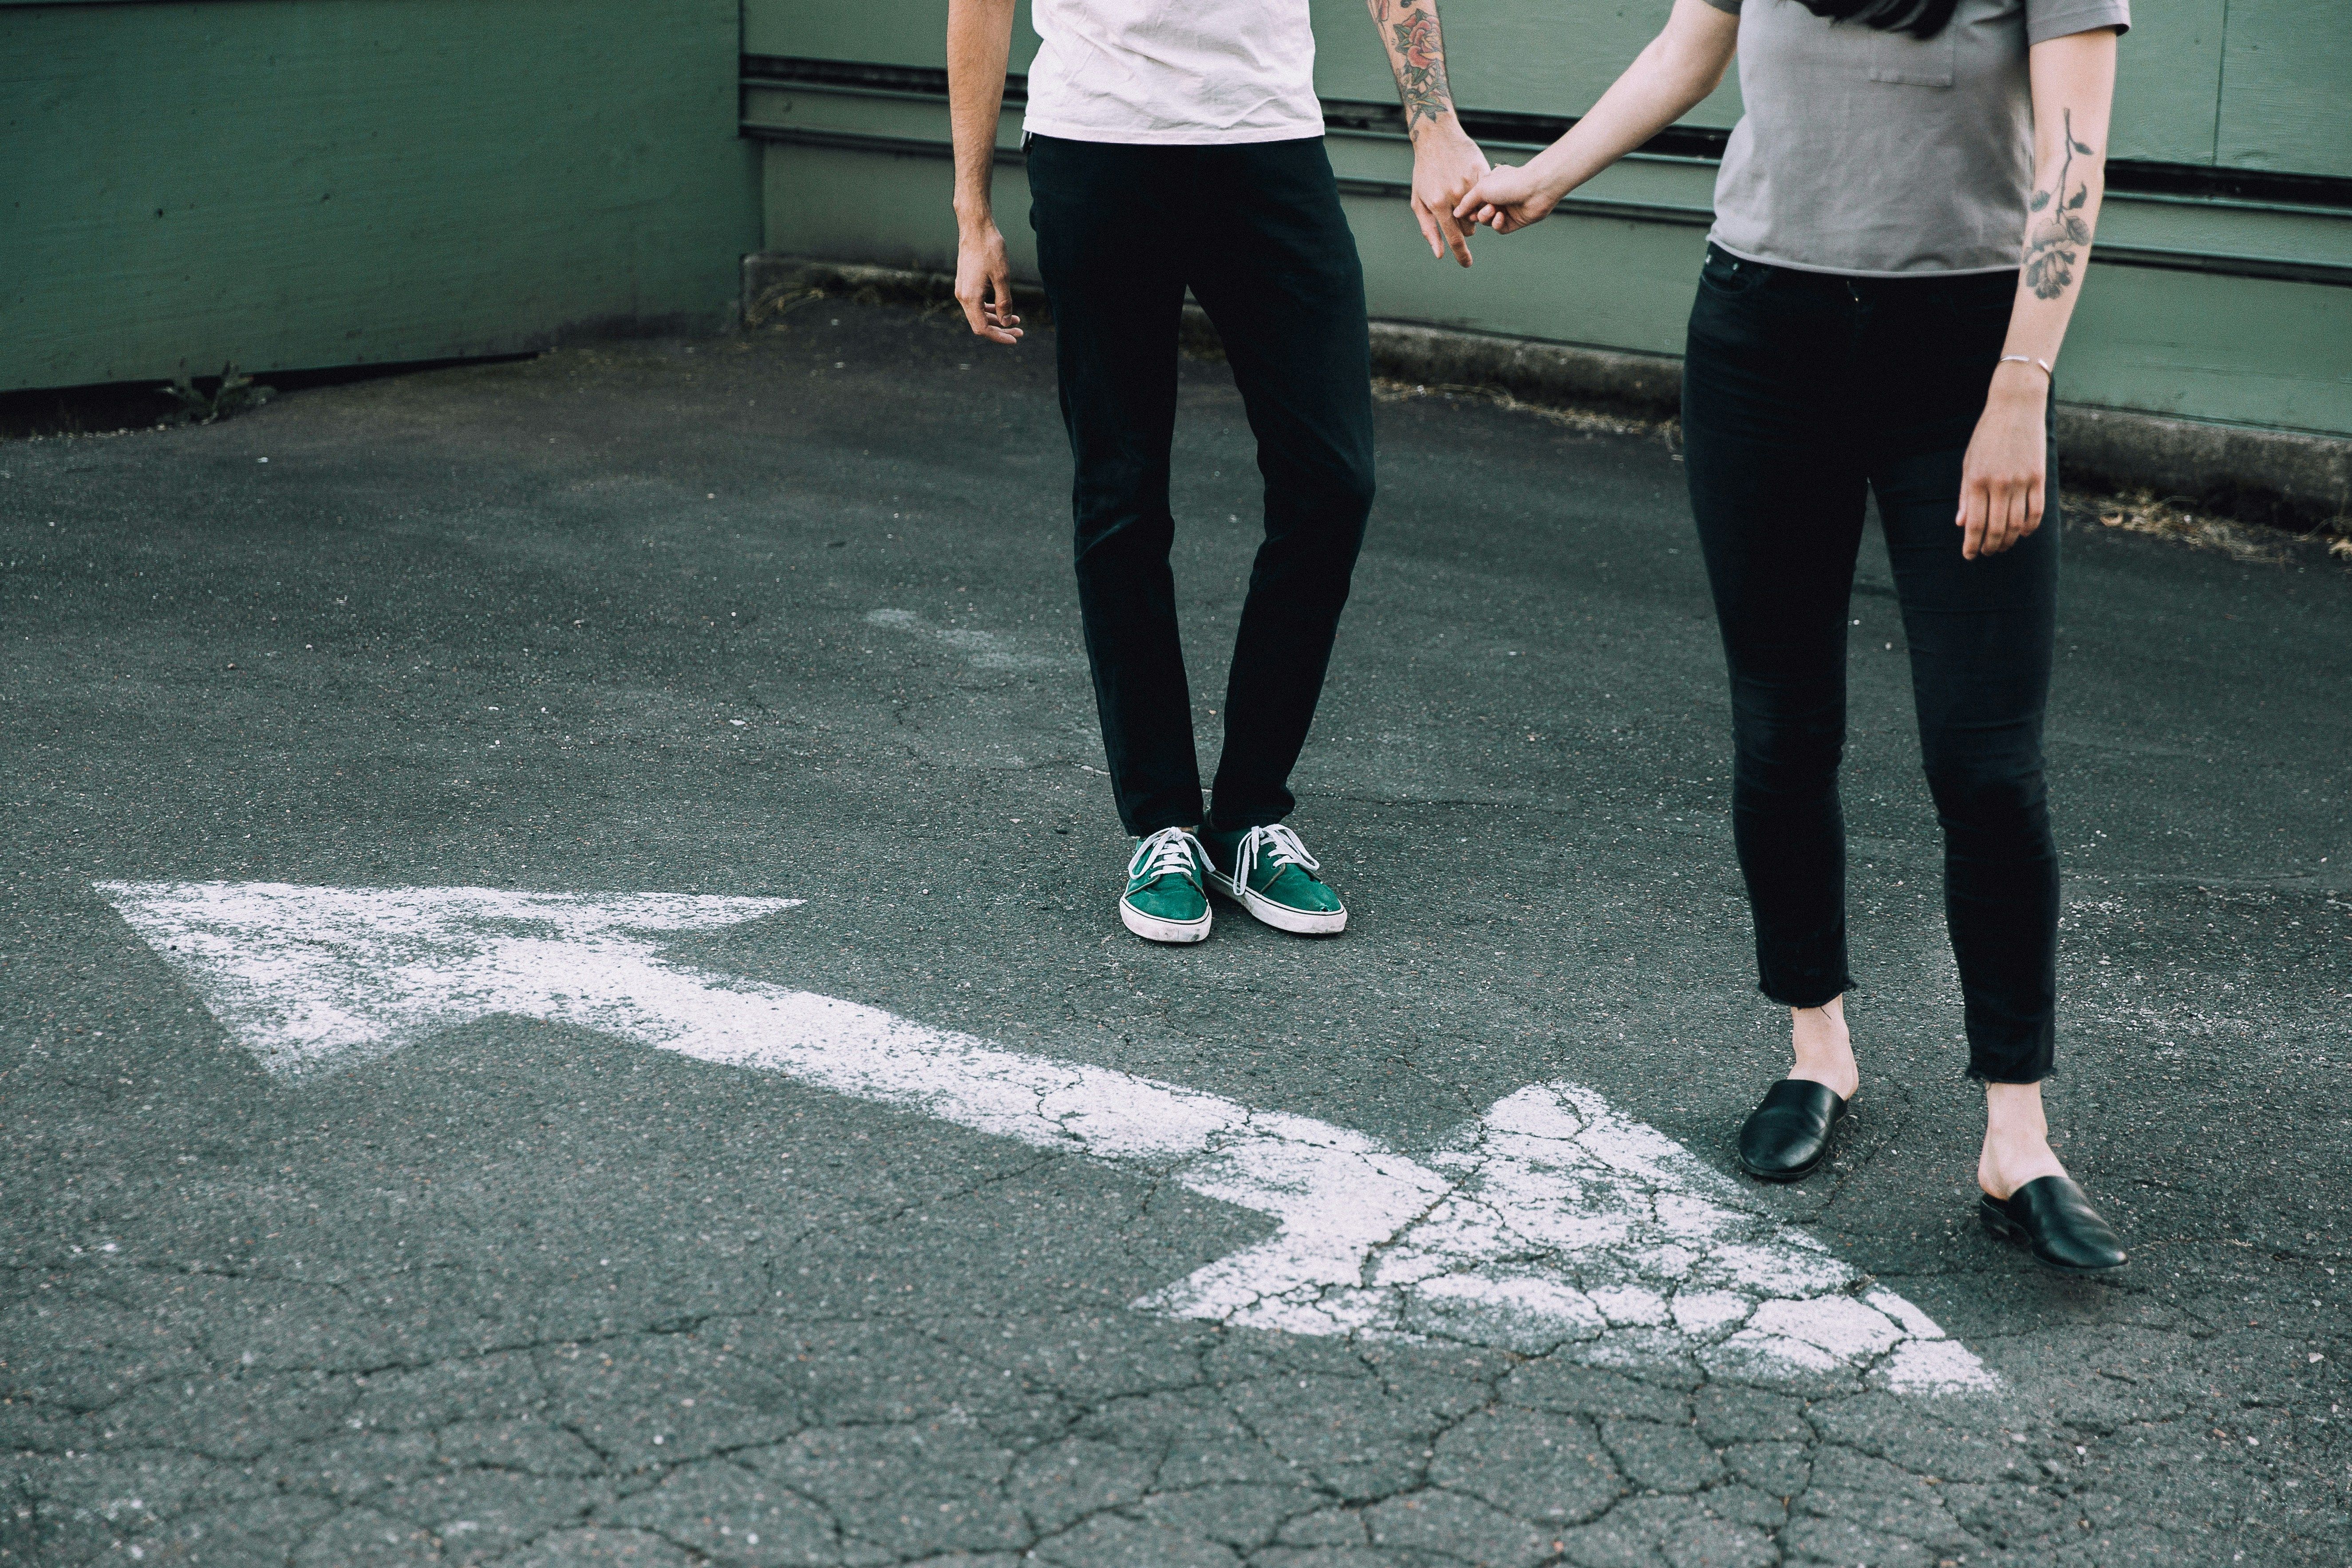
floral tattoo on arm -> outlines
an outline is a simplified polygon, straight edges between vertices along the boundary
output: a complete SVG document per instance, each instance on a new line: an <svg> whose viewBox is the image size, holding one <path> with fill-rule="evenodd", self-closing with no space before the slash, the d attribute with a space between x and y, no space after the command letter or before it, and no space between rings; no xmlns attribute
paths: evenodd
<svg viewBox="0 0 2352 1568"><path fill-rule="evenodd" d="M1454 110L1445 72L1443 42L1434 0L1368 0L1368 7L1381 33L1400 93L1409 134L1424 122L1435 123Z"/></svg>
<svg viewBox="0 0 2352 1568"><path fill-rule="evenodd" d="M2070 110L2064 120L2065 153L2053 190L2036 190L2031 197L2030 210L2036 217L2030 223L2024 262L2024 278L2038 298L2047 300L2060 297L2075 280L2075 268L2092 239L2092 226L2084 213L2089 193L2087 177L2069 190L2073 159L2077 155L2095 156L2095 150L2073 137Z"/></svg>

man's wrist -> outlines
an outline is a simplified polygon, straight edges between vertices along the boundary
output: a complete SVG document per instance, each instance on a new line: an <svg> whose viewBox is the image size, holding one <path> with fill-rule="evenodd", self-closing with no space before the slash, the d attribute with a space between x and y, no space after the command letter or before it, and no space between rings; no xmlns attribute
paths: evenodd
<svg viewBox="0 0 2352 1568"><path fill-rule="evenodd" d="M1448 108L1426 119L1415 119L1408 126L1409 140L1417 151L1424 145L1435 142L1470 140L1454 110Z"/></svg>
<svg viewBox="0 0 2352 1568"><path fill-rule="evenodd" d="M951 204L960 231L967 235L983 231L993 226L992 207L986 202L972 203L959 199Z"/></svg>

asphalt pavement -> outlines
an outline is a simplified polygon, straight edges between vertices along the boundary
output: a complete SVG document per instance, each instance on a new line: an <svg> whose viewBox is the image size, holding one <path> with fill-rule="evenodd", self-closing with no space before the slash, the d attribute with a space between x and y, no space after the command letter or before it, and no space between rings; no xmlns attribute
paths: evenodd
<svg viewBox="0 0 2352 1568"><path fill-rule="evenodd" d="M301 392L215 426L0 445L0 1563L1159 1565L2339 1564L2352 1559L2346 1309L2352 1300L2352 570L2311 549L2251 562L2070 522L2050 752L2066 886L2053 1140L2133 1252L2112 1280L2057 1279L1980 1233L1971 1213L1978 1135L1897 613L1874 537L1853 597L1847 790L1863 1100L1830 1168L1788 1191L1730 1177L1733 1129L1785 1062L1785 1024L1757 993L1727 822L1727 702L1671 433L1608 430L1434 392L1381 402L1381 492L1292 819L1352 909L1344 937L1301 942L1223 908L1207 943L1167 950L1128 937L1114 912L1123 863L1077 632L1050 332L996 352L940 313L821 300L745 338L616 344ZM1461 1194L1491 1190L1536 1092L1594 1153L1578 1200L1666 1226L1696 1206L1836 1276L1807 1300L1880 1308L1966 1376L1906 1383L1891 1357L1790 1329L1774 1361L1731 1353L1780 1297L1690 1284L1722 1258L1616 1237L1617 1285L1578 1271L1549 1339L1431 1310L1427 1279L1373 1300L1378 1243L1344 1321L1202 1308L1177 1289L1296 1233L1282 1183L1209 1171L1229 1126ZM1183 363L1177 573L1205 765L1256 523L1251 443L1224 366ZM467 990L431 966L478 937L409 931L411 969L370 921L471 899L467 918L552 945L523 991ZM724 1044L731 1009L814 997L863 1024L795 1057ZM1036 1129L977 1089L1062 1071L1100 1103ZM628 946L580 913L649 894L773 902L637 904ZM1530 1291L1601 1255L1567 1241L1514 1276ZM270 892L268 920L219 914L245 883L372 893Z"/></svg>

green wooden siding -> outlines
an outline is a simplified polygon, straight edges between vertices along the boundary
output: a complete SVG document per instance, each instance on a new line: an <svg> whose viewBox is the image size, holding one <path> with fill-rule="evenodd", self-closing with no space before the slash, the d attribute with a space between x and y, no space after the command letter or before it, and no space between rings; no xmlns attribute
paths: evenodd
<svg viewBox="0 0 2352 1568"><path fill-rule="evenodd" d="M2091 279L2064 356L2063 395L2073 401L2172 416L2352 435L2352 206L2112 192ZM1403 179L1410 158L1395 136L1335 132L1330 146L1366 264L1372 310L1385 318L1634 352L1677 354L1703 239L1714 166L1701 158L1634 156L1580 192L1585 205L1519 237L1480 239L1471 273L1431 261L1400 200L1368 194L1366 184ZM2352 80L2348 47L2352 18L2277 0L2147 0L2123 48L2115 155L2145 163L2329 175L2352 166L2352 132L2338 84ZM932 268L952 265L944 110L919 94L747 83L745 124L787 137L812 132L833 145L772 142L765 176L766 247L790 253ZM1668 8L1663 0L1444 0L1454 84L1466 108L1531 114L1580 114L1653 34ZM745 48L751 54L932 68L941 65L945 0L868 0L855 8L810 0L746 0ZM1318 89L1329 100L1387 100L1394 92L1375 33L1359 0L1317 0ZM1029 267L1025 195L1015 165L1000 170L999 209L1018 265ZM1694 125L1728 126L1739 111L1730 81L1689 117ZM1016 32L1013 69L1024 69L1035 45L1024 14ZM2241 55L2260 58L2274 77L2242 80ZM2286 128L2261 144L2233 120ZM1003 144L1017 145L1017 118L1007 117ZM1529 149L1496 147L1496 157L1517 160ZM840 145L862 138L896 154ZM2283 18L2302 17L2299 43Z"/></svg>
<svg viewBox="0 0 2352 1568"><path fill-rule="evenodd" d="M2229 0L2217 138L2218 161L2227 166L2352 176L2352 8L2340 0Z"/></svg>
<svg viewBox="0 0 2352 1568"><path fill-rule="evenodd" d="M2352 288L2167 269L2095 267L2065 353L2061 393L2068 401L2176 416L2352 435ZM1377 317L1606 348L1678 355L1704 242L1704 228L1586 214L1557 216L1522 236L1479 240L1471 271L1432 260L1401 201L1350 195L1345 204L1365 262L1369 304ZM937 156L779 146L771 153L766 191L770 248L792 254L940 270L953 268L954 228L946 215L947 163ZM1035 277L1025 183L1017 166L997 171L997 208L1017 272ZM1653 172L1629 171L1628 194L1662 184Z"/></svg>
<svg viewBox="0 0 2352 1568"><path fill-rule="evenodd" d="M2119 46L2117 89L2110 152L2116 157L2197 164L2213 164L2225 19L2233 0L2137 0L2134 27Z"/></svg>
<svg viewBox="0 0 2352 1568"><path fill-rule="evenodd" d="M745 53L945 68L946 0L743 0L741 45ZM1037 47L1027 0L1021 0L1014 32L1011 70L1024 72Z"/></svg>
<svg viewBox="0 0 2352 1568"><path fill-rule="evenodd" d="M1556 115L1582 114L1658 30L1670 5L1601 0L1439 0L1445 26L1449 76L1460 101L1482 110ZM1318 43L1318 89L1326 98L1375 100L1394 97L1393 80L1375 28L1361 0L1312 0ZM1687 123L1728 128L1740 114L1735 71L1723 87L1688 117Z"/></svg>
<svg viewBox="0 0 2352 1568"><path fill-rule="evenodd" d="M2340 0L2138 0L2133 30L2123 45L2113 155L2123 158L2352 176L2352 10ZM1668 0L1442 0L1453 82L1463 103L1481 110L1570 115L1582 113L1664 23ZM744 48L751 54L942 67L945 0L744 0ZM1378 99L1393 91L1371 25L1360 0L1311 0L1317 30L1318 89L1328 99ZM1724 127L1738 117L1736 83L1729 82L1689 117L1692 124ZM1024 70L1036 45L1024 4L1016 29L1013 69Z"/></svg>
<svg viewBox="0 0 2352 1568"><path fill-rule="evenodd" d="M757 243L758 154L735 133L740 16L735 0L208 0L195 4L0 5L0 390L213 372L226 361L257 371L511 352L578 324L716 323L728 310L740 254Z"/></svg>

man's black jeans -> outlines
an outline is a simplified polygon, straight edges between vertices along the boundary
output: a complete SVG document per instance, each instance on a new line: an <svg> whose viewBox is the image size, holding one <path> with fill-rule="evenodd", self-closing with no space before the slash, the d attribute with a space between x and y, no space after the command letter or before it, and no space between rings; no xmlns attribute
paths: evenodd
<svg viewBox="0 0 2352 1568"><path fill-rule="evenodd" d="M1771 268L1710 248L1689 327L1683 408L1689 486L1730 670L1737 757L1733 800L1736 843L1754 915L1762 991L1789 1006L1819 1006L1848 988L1843 820L1837 785L1844 728L1847 610L1868 488L1883 520L1907 640L1925 770L1944 833L1947 917L1964 994L1971 1076L1997 1082L2036 1082L2053 1071L2058 868L2045 801L2042 734L2051 668L2060 529L2053 459L2040 530L2002 553L1965 562L1956 517L1963 458L2001 350L2017 282L2016 273L1883 280Z"/></svg>
<svg viewBox="0 0 2352 1568"><path fill-rule="evenodd" d="M1258 444L1266 528L1243 609L1224 704L1225 742L1213 789L1213 824L1227 830L1278 822L1295 805L1286 783L1312 721L1373 493L1373 451L1367 320L1360 261L1320 139L1205 147L1097 143L1034 136L1027 146L1033 226L1055 328L1061 404L1075 458L1076 563L1084 627L1117 805L1130 834L1203 820L1189 694L1174 606L1169 489L1181 310L1188 286L1218 330Z"/></svg>

